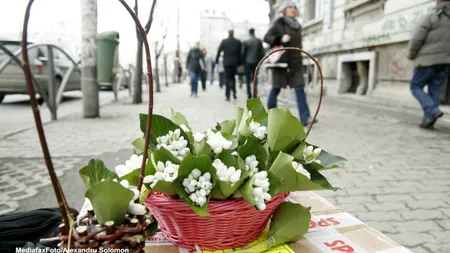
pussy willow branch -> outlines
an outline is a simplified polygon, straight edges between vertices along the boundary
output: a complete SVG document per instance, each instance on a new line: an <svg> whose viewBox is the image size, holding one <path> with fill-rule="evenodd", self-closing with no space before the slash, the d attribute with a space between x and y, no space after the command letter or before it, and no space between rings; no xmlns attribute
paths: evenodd
<svg viewBox="0 0 450 253"><path fill-rule="evenodd" d="M68 226L70 226L70 221L74 219L71 217L70 210L61 187L57 176L55 172L50 154L45 135L38 105L35 96L36 92L33 84L33 80L29 63L29 59L27 47L28 24L30 16L30 11L34 0L29 0L26 10L23 24L22 41L22 53L23 63L22 68L24 72L27 86L28 93L30 97L30 101L32 108L36 126L42 149L45 161L51 180L52 184L58 203L64 223Z"/></svg>
<svg viewBox="0 0 450 253"><path fill-rule="evenodd" d="M257 98L257 79L259 70L261 66L268 57L274 53L279 51L290 50L298 51L298 52L306 54L316 65L318 68L320 75L320 94L319 101L315 114L308 130L306 134L306 136L308 136L314 124L321 107L323 95L323 82L324 80L322 70L320 65L316 59L309 53L299 48L293 47L285 47L283 48L275 49L261 59L261 60L258 64L255 70L253 84L253 98Z"/></svg>
<svg viewBox="0 0 450 253"><path fill-rule="evenodd" d="M153 81L151 59L151 55L149 45L146 34L146 29L145 31L137 16L124 0L119 0L122 4L127 10L132 17L136 24L143 40L144 45L146 54L147 68L147 73L149 84L149 97L148 116L145 137L145 144L142 164L141 165L140 173L138 181L138 185L137 187L140 193L142 187L145 170L146 163L148 156L149 142L151 130L151 126L153 110L154 101L153 100ZM136 203L139 203L139 197L136 201ZM156 0L154 0L155 4Z"/></svg>

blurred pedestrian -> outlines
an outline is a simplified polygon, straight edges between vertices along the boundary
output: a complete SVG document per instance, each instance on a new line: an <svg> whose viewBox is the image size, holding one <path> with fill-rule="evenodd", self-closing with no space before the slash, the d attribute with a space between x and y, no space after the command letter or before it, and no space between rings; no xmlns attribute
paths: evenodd
<svg viewBox="0 0 450 253"><path fill-rule="evenodd" d="M295 51L286 51L287 68L272 68L272 88L269 95L268 102L268 107L269 109L277 107L277 96L279 95L281 88L285 88L288 86L294 89L296 94L297 102L301 122L305 127L311 123L310 111L307 102L304 87L305 85L303 75L302 54ZM273 47L278 46L302 48L302 32L300 24L296 19L298 13L298 9L295 3L291 0L285 0L282 9L283 16L277 19L264 37L264 41Z"/></svg>
<svg viewBox="0 0 450 253"><path fill-rule="evenodd" d="M223 62L225 73L225 83L226 91L225 95L227 101L230 101L230 93L233 92L234 99L237 99L236 90L236 79L237 69L241 64L241 55L240 57L241 49L241 43L238 39L234 38L234 31L230 29L228 38L223 40L222 41L219 47L216 58L216 63L218 63L220 56L222 52L224 53L223 58Z"/></svg>
<svg viewBox="0 0 450 253"><path fill-rule="evenodd" d="M225 76L223 62L223 53L222 53L219 58L219 62L216 64L217 68L217 70L219 77L219 85L221 89L224 86L225 82Z"/></svg>
<svg viewBox="0 0 450 253"><path fill-rule="evenodd" d="M202 90L205 91L206 91L206 84L208 72L211 69L209 65L210 65L210 62L207 56L207 52L206 48L202 48L203 60L204 58L205 63L205 67L202 71L201 74L201 78Z"/></svg>
<svg viewBox="0 0 450 253"><path fill-rule="evenodd" d="M249 39L243 42L242 49L241 53L245 67L245 75L247 87L247 92L249 100L252 96L251 83L253 82L255 70L259 62L264 56L264 50L263 45L261 40L255 37L255 31L252 27L249 31Z"/></svg>
<svg viewBox="0 0 450 253"><path fill-rule="evenodd" d="M450 68L450 0L440 0L435 11L425 16L414 31L413 36L408 45L408 59L412 60L415 67L410 85L410 89L415 98L418 100L424 112L424 115L420 127L427 129L433 128L437 119L443 116L443 112L439 110L440 97L443 90L444 84L449 74ZM427 85L428 94L423 90Z"/></svg>
<svg viewBox="0 0 450 253"><path fill-rule="evenodd" d="M187 62L186 67L189 71L191 87L191 97L193 96L197 97L198 89L198 82L199 78L204 70L205 70L205 63L202 51L200 49L200 45L198 41L193 48L189 51L187 58Z"/></svg>

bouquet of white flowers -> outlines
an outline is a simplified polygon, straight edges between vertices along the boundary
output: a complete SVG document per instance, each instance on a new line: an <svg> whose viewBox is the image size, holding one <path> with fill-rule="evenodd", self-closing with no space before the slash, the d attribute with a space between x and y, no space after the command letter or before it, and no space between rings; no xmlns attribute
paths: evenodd
<svg viewBox="0 0 450 253"><path fill-rule="evenodd" d="M259 98L248 100L245 108L236 108L236 119L224 121L216 125L214 129L208 129L204 132L193 132L186 118L180 113L172 111L170 119L159 115L152 115L151 132L149 142L149 152L143 182L147 189L141 193L141 204L145 202L168 237L178 234L174 242L184 246L193 246L180 237L180 226L173 232L165 219L176 217L177 207L163 210L154 204L153 197L175 200L189 215L195 214L196 218L218 216L209 212L215 207L208 207L209 202L218 203L233 203L245 201L253 210L252 214L257 220L259 212L263 217L263 226L248 229L261 230L248 240L253 240L262 232L273 213L278 213L271 221L271 229L269 233L272 239L270 246L274 246L297 238L307 231L310 217L309 209L297 204L279 205L291 191L336 190L321 173L321 171L342 167L345 161L342 157L332 155L318 147L305 141L306 134L300 121L290 113L289 109L272 109L267 112ZM100 221L114 220L114 217L124 217L127 211L144 210L142 205L132 203L138 196L136 195L145 142L144 137L134 140L135 153L125 164L116 166L115 173L105 168L102 163L93 161L79 172L86 183L97 180L98 185L109 184L102 197L98 197L100 189L96 189L96 198L90 200ZM108 209L108 217L104 218L105 200L113 197L124 202L112 209ZM140 119L141 131L145 133L148 116L141 113ZM205 238L196 238L195 244L210 246ZM229 214L228 220L239 214L239 209ZM110 191L111 184L116 184L117 191ZM184 208L186 204L191 207L191 211ZM189 223L191 227L195 225L194 219ZM92 190L88 189L87 198ZM241 237L248 237L244 232ZM279 222L283 223L281 230Z"/></svg>

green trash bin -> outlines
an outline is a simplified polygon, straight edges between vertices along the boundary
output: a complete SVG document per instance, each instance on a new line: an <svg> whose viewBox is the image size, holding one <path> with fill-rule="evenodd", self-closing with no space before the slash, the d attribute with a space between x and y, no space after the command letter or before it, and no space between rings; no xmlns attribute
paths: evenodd
<svg viewBox="0 0 450 253"><path fill-rule="evenodd" d="M99 34L97 38L97 55L98 59L97 64L97 75L98 83L102 86L109 86L111 89L115 78L114 70L115 66L115 58L117 49L119 42L119 32L110 31L108 32L104 32Z"/></svg>

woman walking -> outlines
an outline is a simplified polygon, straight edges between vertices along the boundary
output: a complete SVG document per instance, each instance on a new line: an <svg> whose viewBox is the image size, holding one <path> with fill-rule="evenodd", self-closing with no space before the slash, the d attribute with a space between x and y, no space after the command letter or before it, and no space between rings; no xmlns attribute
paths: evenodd
<svg viewBox="0 0 450 253"><path fill-rule="evenodd" d="M200 78L203 71L205 71L205 63L203 54L201 50L200 49L200 43L196 43L194 47L190 50L187 57L186 68L189 70L191 86L191 97L193 96L197 97L198 91L198 84L199 78Z"/></svg>
<svg viewBox="0 0 450 253"><path fill-rule="evenodd" d="M296 94L298 108L301 122L305 126L309 125L311 120L310 113L306 99L304 88L305 84L303 74L302 56L300 52L294 51L285 51L287 62L287 68L272 68L272 88L269 95L268 102L268 109L277 108L277 97L280 92L281 88L285 88L288 86L294 89ZM295 3L290 0L285 0L283 7L283 16L276 20L265 36L264 41L273 47L278 46L302 48L302 42L301 27L296 18L298 14L298 9Z"/></svg>

